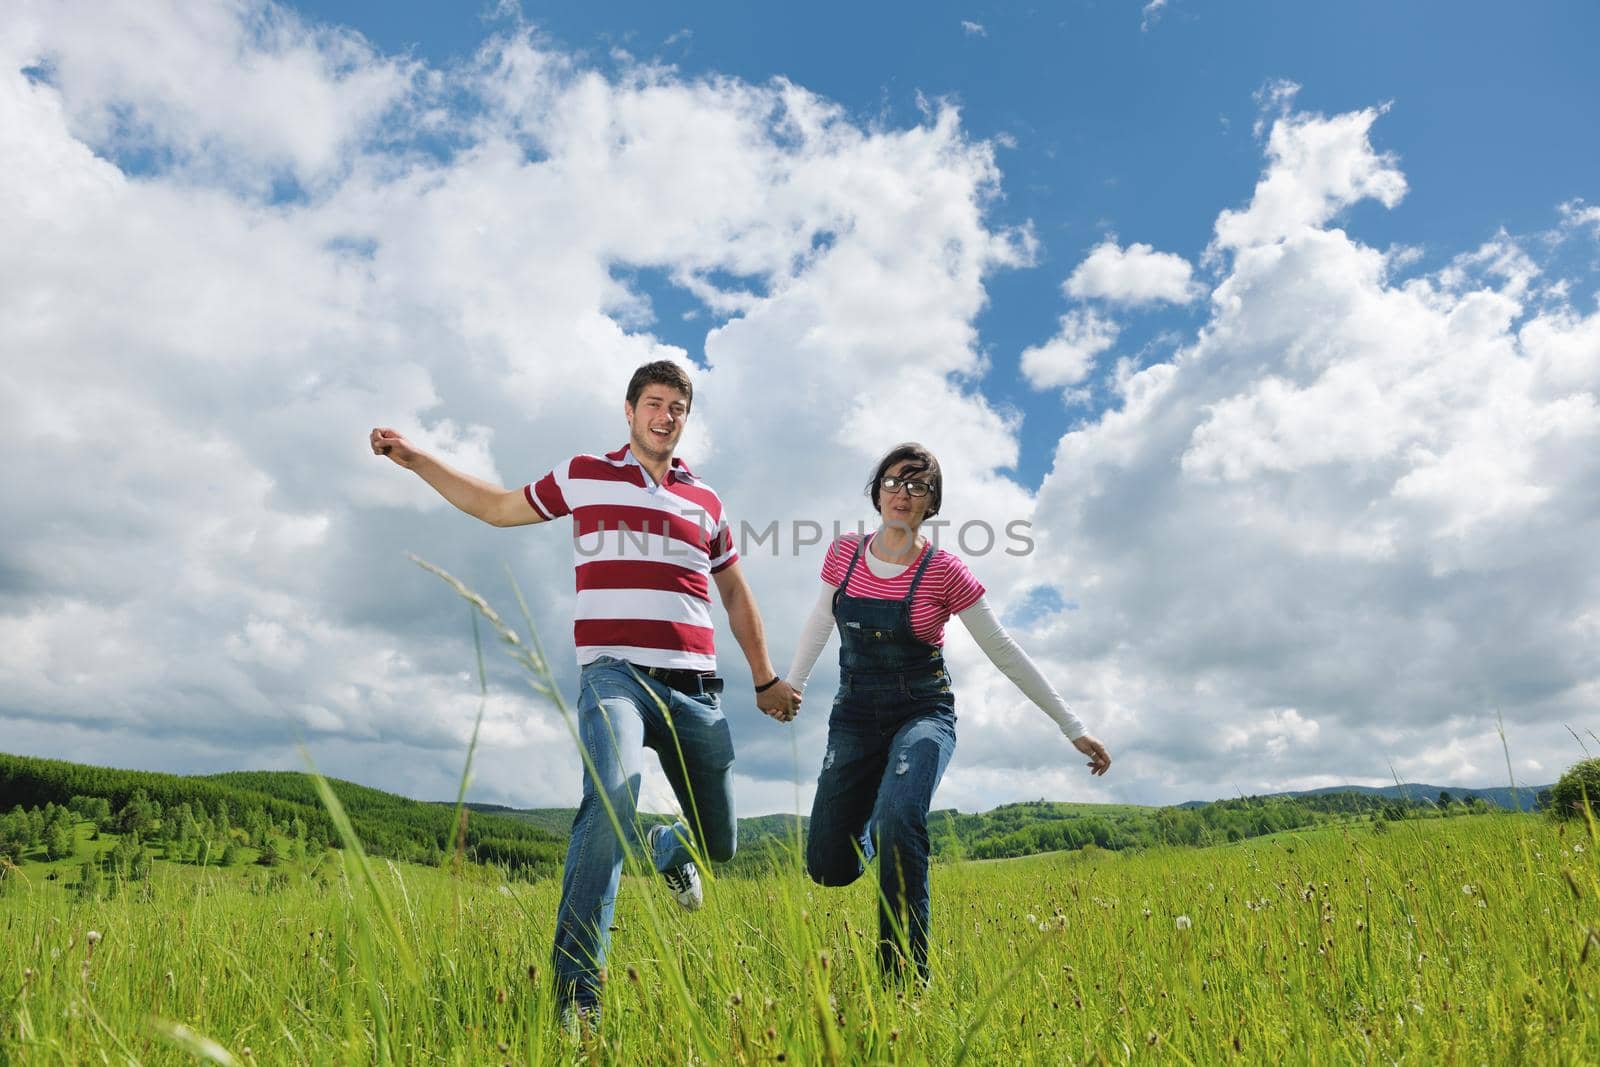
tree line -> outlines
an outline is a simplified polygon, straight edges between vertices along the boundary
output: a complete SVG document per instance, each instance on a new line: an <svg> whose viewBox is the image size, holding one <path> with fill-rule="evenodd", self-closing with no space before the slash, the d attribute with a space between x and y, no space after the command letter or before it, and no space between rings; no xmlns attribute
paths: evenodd
<svg viewBox="0 0 1600 1067"><path fill-rule="evenodd" d="M112 832L143 843L159 843L164 859L221 862L229 846L254 848L274 860L283 847L301 854L341 846L341 838L307 775L289 772L246 772L207 776L185 776L95 767L63 761L0 754L0 839L0 856L19 856L29 848L42 848L47 859L71 853L71 817L92 823L96 833ZM457 847L458 833L453 806L416 801L339 780L328 780L366 851L381 857L434 865L444 862ZM503 866L514 877L541 877L559 870L566 842L542 829L505 816L469 813L460 841L466 861Z"/></svg>

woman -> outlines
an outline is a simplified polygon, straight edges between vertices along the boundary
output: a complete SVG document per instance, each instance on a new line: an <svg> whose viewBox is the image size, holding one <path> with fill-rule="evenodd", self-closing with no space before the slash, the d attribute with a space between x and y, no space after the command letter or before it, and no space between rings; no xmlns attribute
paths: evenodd
<svg viewBox="0 0 1600 1067"><path fill-rule="evenodd" d="M822 569L822 589L802 635L786 680L800 691L835 625L841 635L839 692L830 717L828 741L810 822L807 850L807 873L822 886L844 886L858 879L872 855L879 856L879 964L885 974L900 974L907 949L920 977L926 980L929 921L927 810L955 746L954 697L941 652L944 624L952 614L960 619L996 666L1056 723L1088 761L1092 774L1103 775L1112 762L1104 746L1090 734L997 620L978 581L954 554L928 545L917 529L941 509L942 481L937 460L919 444L898 445L882 459L866 489L883 524L869 537L845 536L830 547Z"/></svg>

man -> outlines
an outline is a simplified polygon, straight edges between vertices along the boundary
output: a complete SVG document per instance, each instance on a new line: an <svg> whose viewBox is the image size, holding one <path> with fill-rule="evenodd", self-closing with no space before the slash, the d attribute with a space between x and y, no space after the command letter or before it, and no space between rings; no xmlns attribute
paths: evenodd
<svg viewBox="0 0 1600 1067"><path fill-rule="evenodd" d="M792 719L801 697L772 669L760 614L741 569L719 496L673 455L692 407L693 386L684 370L668 360L640 366L629 383L624 408L630 443L604 456L578 455L519 490L508 490L457 471L413 446L393 428L375 428L370 438L373 451L416 473L458 509L495 526L529 525L572 515L577 596L574 637L581 669L577 728L587 759L582 798L569 839L552 957L562 1016L598 1024L603 968L625 847L639 847L635 812L644 746L655 750L687 821L653 829L642 844L679 904L692 910L703 902L693 845L713 862L731 859L737 842L730 774L734 756L728 724L720 709L721 679L716 676L709 589L713 580L756 684L757 706L772 718Z"/></svg>

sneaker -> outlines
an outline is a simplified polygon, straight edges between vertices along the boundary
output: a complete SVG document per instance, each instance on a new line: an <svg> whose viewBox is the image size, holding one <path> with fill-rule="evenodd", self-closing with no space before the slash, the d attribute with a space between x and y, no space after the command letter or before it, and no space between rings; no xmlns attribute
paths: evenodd
<svg viewBox="0 0 1600 1067"><path fill-rule="evenodd" d="M679 905L690 911L698 910L703 904L703 894L698 869L692 861L681 865L669 867L659 872L665 880L674 898ZM658 824L649 831L647 838L652 858L656 855L663 835L672 835L672 827Z"/></svg>
<svg viewBox="0 0 1600 1067"><path fill-rule="evenodd" d="M601 1013L598 1006L581 1006L569 1003L562 1007L560 1014L560 1024L563 1035L570 1040L584 1041L598 1034L600 1029Z"/></svg>

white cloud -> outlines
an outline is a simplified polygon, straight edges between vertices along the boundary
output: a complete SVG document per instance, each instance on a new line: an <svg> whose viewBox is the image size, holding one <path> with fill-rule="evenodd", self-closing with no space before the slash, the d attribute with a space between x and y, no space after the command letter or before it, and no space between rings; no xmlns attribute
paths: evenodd
<svg viewBox="0 0 1600 1067"><path fill-rule="evenodd" d="M992 272L1031 263L1031 233L996 229L986 212L1002 189L991 144L970 140L949 108L907 129L864 126L799 85L688 78L643 65L602 73L522 32L499 36L460 68L428 69L264 5L118 9L29 4L0 38L0 194L9 238L0 249L0 414L18 461L0 467L7 526L0 555L0 720L7 749L169 769L297 766L303 737L325 771L420 796L450 795L478 701L465 608L402 554L430 557L508 606L502 564L511 563L570 692L571 552L565 528L501 531L472 523L364 448L370 425L396 424L471 472L516 486L571 452L618 445L622 383L636 364L663 355L703 360L685 455L723 492L735 520L864 518L861 483L881 449L913 433L940 454L949 480L945 518L1030 518L1038 552L973 561L1001 608L1048 584L1071 606L1018 634L1119 757L1113 781L1089 782L1066 746L951 627L964 737L940 800L972 807L1032 795L1182 799L1347 775L1496 773L1493 709L1504 712L1515 758L1554 768L1597 695L1600 318L1567 303L1532 244L1500 234L1429 276L1332 226L1359 199L1394 205L1407 188L1396 161L1369 141L1379 109L1332 116L1290 113L1285 89L1253 198L1217 220L1209 320L1164 364L1119 363L1107 377L1116 402L1064 437L1038 498L1003 474L1018 461L1018 418L974 389L989 367L975 326ZM518 804L570 804L580 779L561 720L494 660L477 795ZM730 698L746 811L809 792L833 669L824 663L794 737ZM1115 321L1080 307L1021 362L1036 388L1078 387L1119 336ZM794 557L754 549L745 561L781 660L813 595L820 547ZM706 307L704 353L663 343L634 270L674 279ZM1111 245L1104 260L1164 265L1166 294L1180 272L1161 252ZM724 628L730 693L747 680ZM269 96L320 116L304 126ZM272 198L286 176L302 195Z"/></svg>
<svg viewBox="0 0 1600 1067"><path fill-rule="evenodd" d="M412 549L508 604L501 561L513 563L570 693L571 555L565 528L497 532L460 516L412 477L365 453L367 428L395 424L462 469L515 486L575 451L612 449L622 440L621 389L638 362L685 353L656 339L646 297L620 278L638 268L673 278L726 320L709 332L686 456L726 495L735 518L856 518L867 511L859 487L879 450L904 437L907 395L940 417L918 433L962 482L951 517L1026 512L1028 495L996 471L1016 462L1015 424L963 385L983 369L973 325L987 272L1028 261L1032 239L984 221L999 180L990 145L969 140L947 107L910 129L864 129L800 86L685 79L656 68L586 69L523 32L497 38L460 69L423 69L376 54L354 36L305 25L280 8L155 6L90 18L74 7L33 6L0 42L0 133L10 165L0 176L12 236L0 250L0 412L24 461L0 472L9 532L0 548L0 632L13 652L0 659L0 721L9 746L110 763L137 749L159 767L297 765L294 743L304 736L325 770L415 794L447 793L477 706L468 622L457 600L403 558ZM477 781L484 797L523 804L572 802L579 778L560 719L494 661L495 680ZM749 559L780 654L810 600L818 559ZM791 775L790 737L732 700L743 769L768 797ZM784 442L773 441L773 367L785 366ZM48 750L51 728L74 723L74 752ZM274 204L271 189L287 173L306 194ZM809 462L782 480L771 472L802 448ZM1019 572L1008 560L985 577L1004 590ZM746 672L724 632L733 693ZM815 715L799 727L814 748L825 722Z"/></svg>
<svg viewBox="0 0 1600 1067"><path fill-rule="evenodd" d="M70 127L80 139L118 151L127 149L170 154L178 168L266 187L280 174L308 184L327 181L390 111L404 104L419 70L412 62L377 55L366 41L351 31L310 26L289 11L252 0L199 4L170 0L108 7L79 0L26 5L37 49L28 60L47 69L50 82L61 89Z"/></svg>
<svg viewBox="0 0 1600 1067"><path fill-rule="evenodd" d="M1022 353L1020 365L1024 375L1035 389L1056 388L1080 384L1092 370L1096 357L1114 344L1120 331L1115 322L1090 309L1077 309L1061 315L1057 334L1042 345L1029 347Z"/></svg>
<svg viewBox="0 0 1600 1067"><path fill-rule="evenodd" d="M1102 299L1127 305L1139 305L1160 302L1179 304L1189 303L1204 295L1204 289L1194 281L1192 266L1180 256L1171 253L1157 252L1148 244L1134 243L1125 248L1120 247L1114 236L1100 242L1074 270L1063 286L1067 294L1078 299Z"/></svg>
<svg viewBox="0 0 1600 1067"><path fill-rule="evenodd" d="M1600 237L1600 205L1587 205L1581 197L1559 205L1563 228L1570 230L1587 226L1591 228L1593 236Z"/></svg>
<svg viewBox="0 0 1600 1067"><path fill-rule="evenodd" d="M1328 118L1287 113L1273 123L1267 145L1268 167L1257 185L1250 205L1242 211L1222 211L1215 225L1215 245L1222 250L1240 250L1273 242L1304 229L1324 225L1345 207L1362 199L1375 199L1387 207L1394 207L1406 193L1407 185L1393 154L1374 152L1368 137L1371 126L1386 108L1369 108ZM1295 87L1290 86L1272 94L1273 101L1286 106Z"/></svg>
<svg viewBox="0 0 1600 1067"><path fill-rule="evenodd" d="M1141 32L1147 31L1160 19L1170 0L1147 0L1141 10Z"/></svg>
<svg viewBox="0 0 1600 1067"><path fill-rule="evenodd" d="M1336 116L1284 112L1268 137L1268 165L1247 208L1221 213L1213 254L1220 273L1209 320L1170 362L1117 375L1121 405L1063 439L1037 505L1041 574L1056 560L1059 595L1075 609L1042 626L1087 720L1105 721L1132 757L1161 768L1217 762L1209 785L1174 775L1174 798L1294 787L1334 768L1351 778L1400 776L1491 785L1506 766L1494 725L1503 712L1513 755L1549 768L1570 758L1561 721L1586 722L1600 673L1592 656L1600 532L1600 315L1583 313L1533 286L1542 268L1516 239L1502 233L1435 274L1396 279L1397 262L1330 224L1339 212L1363 197L1393 206L1407 187L1393 157L1372 147L1368 136L1378 109ZM1270 768L1230 756L1256 750Z"/></svg>
<svg viewBox="0 0 1600 1067"><path fill-rule="evenodd" d="M963 32L968 36L977 36L982 37L987 36L987 31L983 24L970 20L962 19L961 24Z"/></svg>
<svg viewBox="0 0 1600 1067"><path fill-rule="evenodd" d="M1227 725L1223 729L1222 745L1228 752L1243 752L1258 758L1279 759L1292 746L1303 747L1316 743L1321 728L1316 721L1302 717L1296 708L1271 710L1254 722Z"/></svg>

